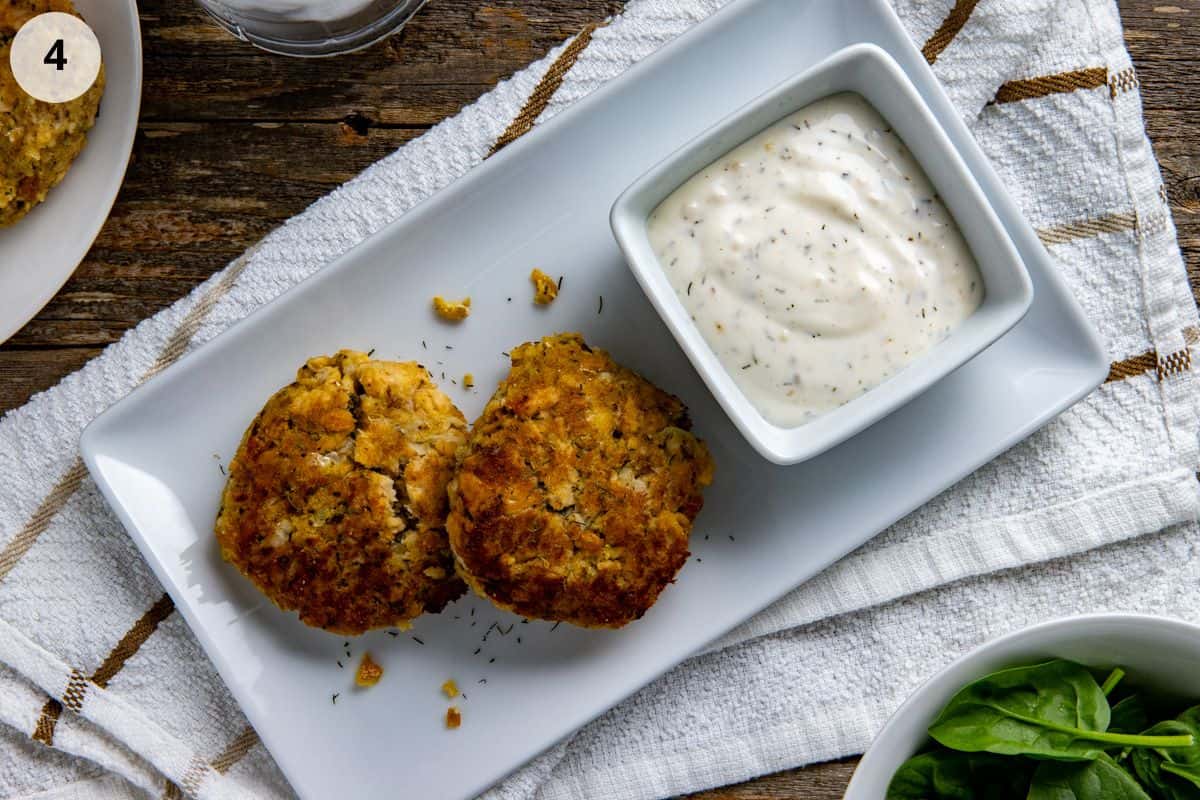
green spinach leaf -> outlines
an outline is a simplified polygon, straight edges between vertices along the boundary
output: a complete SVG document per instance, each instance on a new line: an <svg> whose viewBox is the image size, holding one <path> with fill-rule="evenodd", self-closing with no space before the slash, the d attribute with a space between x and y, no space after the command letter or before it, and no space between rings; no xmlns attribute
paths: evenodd
<svg viewBox="0 0 1200 800"><path fill-rule="evenodd" d="M1137 776L1156 796L1169 800L1200 800L1200 705L1185 711L1175 719L1158 723L1145 732L1149 735L1172 735L1189 734L1197 738L1197 744L1189 748L1169 749L1156 748L1135 750L1132 755L1132 762Z"/></svg>
<svg viewBox="0 0 1200 800"><path fill-rule="evenodd" d="M1111 712L1101 687L1086 668L1064 659L1041 664L1004 670L986 676L966 686L955 695L929 729L930 735L939 743L952 749L968 752L989 752L1004 755L1025 755L1058 760L1096 760L1107 750L1122 746L1167 748L1194 746L1195 740L1191 734L1160 736L1108 732Z"/></svg>
<svg viewBox="0 0 1200 800"><path fill-rule="evenodd" d="M1033 763L1025 759L1014 759L986 754L963 753L940 749L917 755L905 762L894 775L888 787L887 800L1007 800L1024 795L1029 785L1033 767Z"/></svg>
<svg viewBox="0 0 1200 800"><path fill-rule="evenodd" d="M1112 732L1127 733L1136 733L1146 730L1150 725L1148 712L1143 697L1139 694L1134 694L1126 697L1111 707L1111 718L1108 730Z"/></svg>
<svg viewBox="0 0 1200 800"><path fill-rule="evenodd" d="M1107 756L1102 756L1094 761L1078 762L1044 761L1040 764L1034 772L1026 800L1150 800L1149 796L1131 775Z"/></svg>

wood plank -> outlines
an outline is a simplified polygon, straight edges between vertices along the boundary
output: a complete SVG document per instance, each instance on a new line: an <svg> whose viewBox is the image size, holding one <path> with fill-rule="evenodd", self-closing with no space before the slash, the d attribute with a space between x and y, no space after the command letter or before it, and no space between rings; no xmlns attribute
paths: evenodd
<svg viewBox="0 0 1200 800"><path fill-rule="evenodd" d="M617 0L540 0L536 3L507 0L487 3L433 2L420 12L400 34L361 53L329 60L291 60L260 55L217 30L194 4L156 0L142 13L147 63L145 119L295 119L335 121L355 112L384 124L431 125L452 114L503 79L591 23L617 12L623 4Z"/></svg>

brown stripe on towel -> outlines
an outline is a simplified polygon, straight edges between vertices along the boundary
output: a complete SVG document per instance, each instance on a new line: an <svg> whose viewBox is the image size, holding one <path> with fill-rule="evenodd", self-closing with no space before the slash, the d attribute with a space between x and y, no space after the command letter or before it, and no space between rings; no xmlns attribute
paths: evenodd
<svg viewBox="0 0 1200 800"><path fill-rule="evenodd" d="M62 711L62 706L55 698L50 698L45 703L32 733L31 738L47 746L52 746L54 730L58 719Z"/></svg>
<svg viewBox="0 0 1200 800"><path fill-rule="evenodd" d="M1191 347L1200 342L1200 331L1194 327L1187 327L1183 332L1185 347L1161 357L1156 351L1148 351L1110 364L1110 370L1105 382L1111 382L1123 380L1150 372L1154 372L1158 381L1162 381L1174 375L1189 371L1192 367Z"/></svg>
<svg viewBox="0 0 1200 800"><path fill-rule="evenodd" d="M1115 382L1156 370L1157 366L1157 354L1152 350L1147 352L1114 362L1110 366L1110 370L1105 382Z"/></svg>
<svg viewBox="0 0 1200 800"><path fill-rule="evenodd" d="M101 688L106 687L111 680L154 632L162 621L174 611L174 604L165 593L158 601L137 620L110 652L90 678L85 678L78 670L73 670L61 703L53 697L46 702L31 737L47 745L52 745L55 727L64 706L76 712L80 711L89 682Z"/></svg>
<svg viewBox="0 0 1200 800"><path fill-rule="evenodd" d="M247 754L260 740L253 728L247 727L211 762L211 766L219 773L224 774L244 758Z"/></svg>
<svg viewBox="0 0 1200 800"><path fill-rule="evenodd" d="M1093 67L1031 78L1008 81L1000 86L993 102L999 104L1044 97L1054 94L1099 88L1107 85L1108 72L1106 67Z"/></svg>
<svg viewBox="0 0 1200 800"><path fill-rule="evenodd" d="M938 28L922 48L922 53L927 62L932 65L965 25L979 0L956 0L954 6Z"/></svg>
<svg viewBox="0 0 1200 800"><path fill-rule="evenodd" d="M1135 230L1137 226L1137 219L1133 211L1107 215L1093 219L1061 224L1038 229L1037 235L1045 245L1063 244L1076 239L1092 237L1101 234Z"/></svg>
<svg viewBox="0 0 1200 800"><path fill-rule="evenodd" d="M156 361L142 377L140 382L144 382L176 361L184 354L187 346L203 321L219 301L231 291L256 249L252 247L228 267L209 292L202 296L186 314L168 340Z"/></svg>
<svg viewBox="0 0 1200 800"><path fill-rule="evenodd" d="M1173 375L1179 374L1190 370L1192 365L1190 347L1183 348L1158 359L1156 369L1158 380L1161 381Z"/></svg>
<svg viewBox="0 0 1200 800"><path fill-rule="evenodd" d="M14 537L0 551L0 581L2 581L42 534L56 515L78 488L86 474L86 468L81 459L76 459L68 470L45 497L30 519Z"/></svg>
<svg viewBox="0 0 1200 800"><path fill-rule="evenodd" d="M204 760L197 757L193 757L178 786L189 795L194 796L198 794L203 783L209 772L209 766Z"/></svg>
<svg viewBox="0 0 1200 800"><path fill-rule="evenodd" d="M521 110L494 144L488 154L488 158L532 129L538 118L543 112L562 83L566 74L589 44L593 33L600 25L591 23L571 41L560 55L552 64L534 89Z"/></svg>
<svg viewBox="0 0 1200 800"><path fill-rule="evenodd" d="M77 670L72 669L70 677L62 698L61 702L64 707L76 713L81 711L88 684L87 678Z"/></svg>
<svg viewBox="0 0 1200 800"><path fill-rule="evenodd" d="M91 677L91 681L101 688L106 687L111 680L150 637L161 623L174 611L174 604L170 597L164 594L136 621L104 660Z"/></svg>
<svg viewBox="0 0 1200 800"><path fill-rule="evenodd" d="M1134 68L1130 66L1115 73L1109 77L1108 82L1111 98L1115 99L1119 94L1139 88L1140 83Z"/></svg>
<svg viewBox="0 0 1200 800"><path fill-rule="evenodd" d="M235 738L210 765L217 773L224 774L235 765L240 762L259 740L255 731L248 726L244 731ZM177 784L167 780L160 800L183 800L184 794ZM197 789L188 789L194 793L199 789L198 784L202 782L203 775L205 771L201 761L199 768L194 776L191 767L184 779L185 784L190 782L196 785ZM193 762L192 767L196 767L197 762Z"/></svg>

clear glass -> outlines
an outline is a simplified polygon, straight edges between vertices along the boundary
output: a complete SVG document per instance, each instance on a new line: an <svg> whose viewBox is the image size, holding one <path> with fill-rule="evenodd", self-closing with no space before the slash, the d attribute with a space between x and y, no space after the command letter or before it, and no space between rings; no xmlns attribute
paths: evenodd
<svg viewBox="0 0 1200 800"><path fill-rule="evenodd" d="M427 0L196 0L221 25L239 38L270 52L291 56L314 57L338 55L366 47L396 32L424 5Z"/></svg>

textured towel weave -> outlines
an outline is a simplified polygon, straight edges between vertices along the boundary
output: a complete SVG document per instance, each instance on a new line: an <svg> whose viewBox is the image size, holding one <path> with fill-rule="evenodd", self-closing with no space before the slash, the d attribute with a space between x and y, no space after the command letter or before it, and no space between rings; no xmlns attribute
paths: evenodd
<svg viewBox="0 0 1200 800"><path fill-rule="evenodd" d="M489 793L493 798L654 798L736 781L761 773L861 751L908 690L965 648L1019 626L1066 613L1108 609L1148 610L1200 621L1200 601L1171 587L1194 586L1200 576L1197 393L1190 355L1200 331L1153 155L1144 133L1136 77L1124 48L1117 9L1110 0L895 0L896 10L1101 334L1114 362L1110 381L1050 425L642 692L521 769ZM178 615L78 463L77 440L84 425L143 379L281 293L483 160L523 113L545 121L715 11L720 0L635 0L605 27L562 47L316 204L177 304L144 322L86 367L0 422L0 795L47 797L288 797L290 791Z"/></svg>

